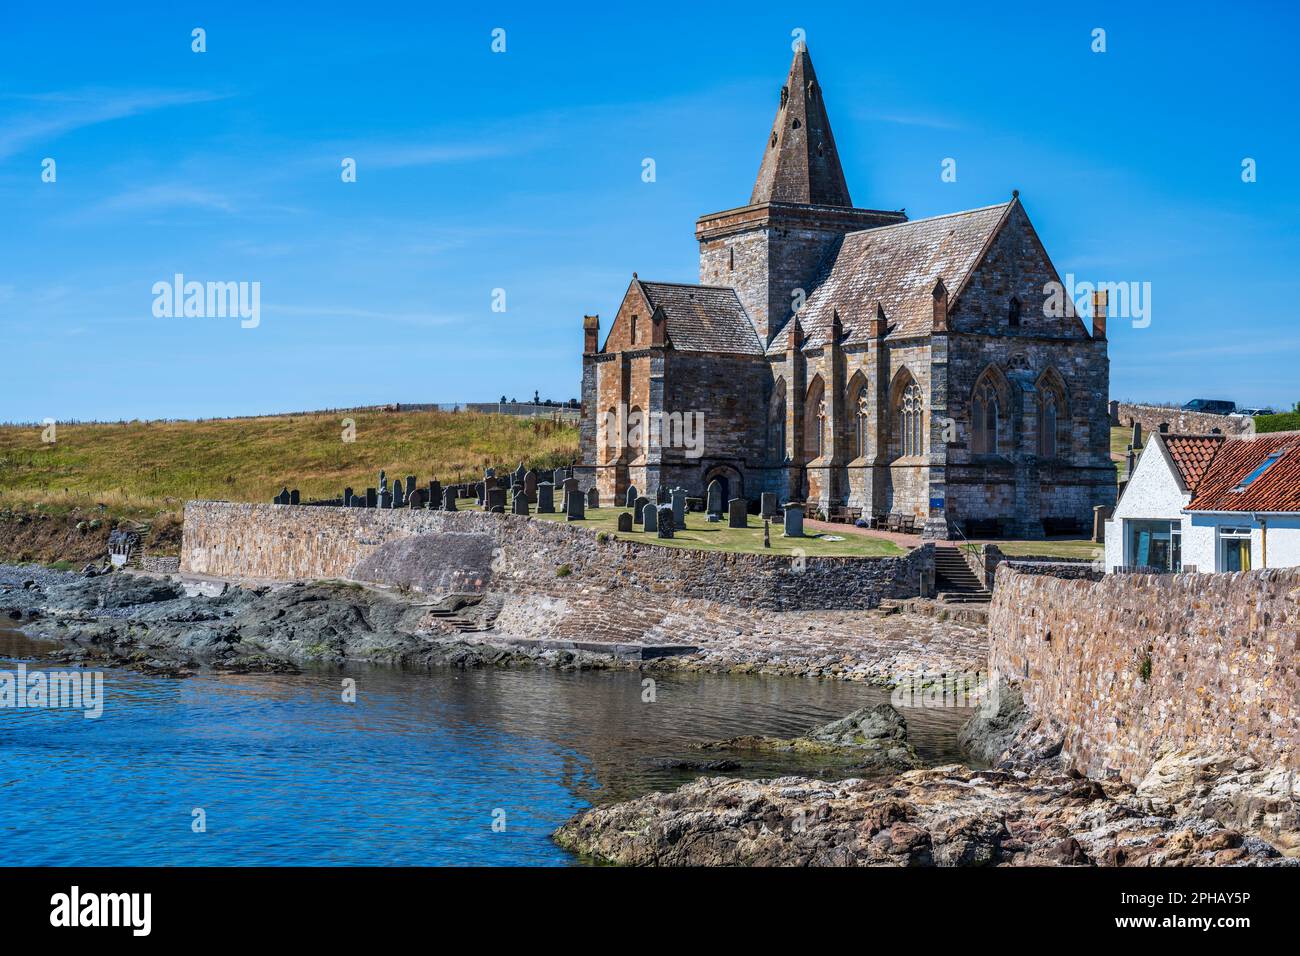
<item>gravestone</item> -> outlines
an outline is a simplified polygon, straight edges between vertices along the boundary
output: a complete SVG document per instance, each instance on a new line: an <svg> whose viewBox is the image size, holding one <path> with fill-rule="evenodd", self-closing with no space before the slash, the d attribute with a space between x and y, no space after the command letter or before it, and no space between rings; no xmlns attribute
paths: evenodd
<svg viewBox="0 0 1300 956"><path fill-rule="evenodd" d="M492 513L504 513L506 502L506 494L505 490L498 487L493 487L488 490L486 501L486 510Z"/></svg>
<svg viewBox="0 0 1300 956"><path fill-rule="evenodd" d="M509 490L511 487L511 477L503 475L496 478L496 486L503 490Z"/></svg>
<svg viewBox="0 0 1300 956"><path fill-rule="evenodd" d="M442 506L444 493L440 482L435 479L429 482L428 493L428 506L430 510L439 510Z"/></svg>
<svg viewBox="0 0 1300 956"><path fill-rule="evenodd" d="M403 484L399 481L394 481L394 490L392 504L392 508L400 508L405 506L405 490Z"/></svg>
<svg viewBox="0 0 1300 956"><path fill-rule="evenodd" d="M532 471L525 473L523 484L524 492L530 504L536 504L538 499L537 488L538 483L536 474Z"/></svg>
<svg viewBox="0 0 1300 956"><path fill-rule="evenodd" d="M800 503L786 503L784 510L784 537L803 537L804 506Z"/></svg>
<svg viewBox="0 0 1300 956"><path fill-rule="evenodd" d="M372 487L366 489L365 504L365 508L376 508L378 504L378 498L376 489Z"/></svg>
<svg viewBox="0 0 1300 956"><path fill-rule="evenodd" d="M706 510L709 521L719 521L723 510L722 489L719 480L715 479L707 486Z"/></svg>
<svg viewBox="0 0 1300 956"><path fill-rule="evenodd" d="M731 528L743 528L747 527L747 501L742 498L732 498L728 504L728 526Z"/></svg>
<svg viewBox="0 0 1300 956"><path fill-rule="evenodd" d="M644 519L643 510L646 504L650 503L648 498L644 496L638 496L633 503L633 519L635 524L644 524Z"/></svg>
<svg viewBox="0 0 1300 956"><path fill-rule="evenodd" d="M512 510L515 515L529 515L529 503L527 498L522 489L514 495L512 500L513 504Z"/></svg>
<svg viewBox="0 0 1300 956"><path fill-rule="evenodd" d="M625 498L625 507L631 508L634 507L636 501L639 496L639 493L635 485L630 485L627 490Z"/></svg>
<svg viewBox="0 0 1300 956"><path fill-rule="evenodd" d="M1132 446L1136 449L1142 448L1142 426L1140 421L1135 420L1133 424L1132 437Z"/></svg>
<svg viewBox="0 0 1300 956"><path fill-rule="evenodd" d="M553 496L554 486L548 482L542 482L537 485L537 514L550 514L555 513Z"/></svg>
<svg viewBox="0 0 1300 956"><path fill-rule="evenodd" d="M679 487L672 490L671 503L674 519L674 530L685 528L685 516L687 508L687 496L685 490Z"/></svg>
<svg viewBox="0 0 1300 956"><path fill-rule="evenodd" d="M665 504L670 502L670 492L666 485L661 484L657 489L656 494L656 504Z"/></svg>
<svg viewBox="0 0 1300 956"><path fill-rule="evenodd" d="M576 479L570 478L565 480L566 520L571 521L585 519L584 497L576 488ZM575 487L570 490L567 486L569 482L573 482Z"/></svg>
<svg viewBox="0 0 1300 956"><path fill-rule="evenodd" d="M485 479L491 479L495 477L496 473L494 467L487 467L484 474Z"/></svg>
<svg viewBox="0 0 1300 956"><path fill-rule="evenodd" d="M475 484L475 489L476 505L481 506L485 505L485 500L486 482L479 482Z"/></svg>
<svg viewBox="0 0 1300 956"><path fill-rule="evenodd" d="M513 476L515 482L522 485L527 471L521 461Z"/></svg>
<svg viewBox="0 0 1300 956"><path fill-rule="evenodd" d="M391 508L392 502L392 494L386 489L388 488L381 487L379 494L378 507L382 509L387 509Z"/></svg>
<svg viewBox="0 0 1300 956"><path fill-rule="evenodd" d="M557 488L562 488L564 482L567 477L567 475L564 468L555 468L552 477L552 485Z"/></svg>
<svg viewBox="0 0 1300 956"><path fill-rule="evenodd" d="M657 537L670 539L674 537L675 523L673 509L670 504L661 504L656 507L657 515Z"/></svg>
<svg viewBox="0 0 1300 956"><path fill-rule="evenodd" d="M586 505L588 509L595 510L599 508L599 494L597 489L593 487L588 491Z"/></svg>
<svg viewBox="0 0 1300 956"><path fill-rule="evenodd" d="M298 505L300 501L299 489L295 489L290 492L289 504L294 505Z"/></svg>
<svg viewBox="0 0 1300 956"><path fill-rule="evenodd" d="M776 516L779 512L777 501L777 494L770 492L762 492L760 499L760 513L763 518L771 518Z"/></svg>
<svg viewBox="0 0 1300 956"><path fill-rule="evenodd" d="M563 500L565 512L567 515L569 511L569 499L576 496L580 497L581 493L578 486L578 482L576 478L565 478L562 483Z"/></svg>
<svg viewBox="0 0 1300 956"><path fill-rule="evenodd" d="M406 478L405 497L409 500L415 490L416 484L416 475L407 475Z"/></svg>
<svg viewBox="0 0 1300 956"><path fill-rule="evenodd" d="M633 531L633 519L631 513L625 511L619 513L617 521L617 531L624 533Z"/></svg>
<svg viewBox="0 0 1300 956"><path fill-rule="evenodd" d="M450 512L457 511L456 501L458 496L456 488L448 487L444 493L443 500L443 510Z"/></svg>
<svg viewBox="0 0 1300 956"><path fill-rule="evenodd" d="M646 532L657 532L658 528L658 505L645 499L640 500L646 500L640 511L641 515L642 523Z"/></svg>
<svg viewBox="0 0 1300 956"><path fill-rule="evenodd" d="M764 532L763 543L763 547L766 549L770 549L771 545L770 538L770 529L771 523L769 518L764 518L763 525Z"/></svg>
<svg viewBox="0 0 1300 956"><path fill-rule="evenodd" d="M345 507L351 507L353 499L353 489L350 487L345 487L344 492L343 499Z"/></svg>

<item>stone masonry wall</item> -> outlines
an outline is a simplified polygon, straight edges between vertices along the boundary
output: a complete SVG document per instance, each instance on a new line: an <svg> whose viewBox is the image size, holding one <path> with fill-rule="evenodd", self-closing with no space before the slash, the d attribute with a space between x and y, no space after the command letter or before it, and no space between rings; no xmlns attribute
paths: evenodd
<svg viewBox="0 0 1300 956"><path fill-rule="evenodd" d="M463 512L357 509L195 501L185 505L181 573L259 581L348 580L401 587L429 593L480 593L488 591L559 595L633 592L610 604L613 615L639 591L677 598L693 598L771 610L850 610L875 608L883 598L915 596L925 575L932 574L933 548L925 547L899 558L806 558L801 568L786 557L705 552L599 538L594 531L578 526L517 516Z"/></svg>
<svg viewBox="0 0 1300 956"><path fill-rule="evenodd" d="M1254 435L1255 427L1253 418L1184 411L1176 407L1118 403L1114 403L1116 409L1113 419L1119 426L1130 427L1137 421L1142 425L1144 445L1147 435L1158 432L1160 424L1168 424L1170 434L1210 434L1216 429L1224 435Z"/></svg>
<svg viewBox="0 0 1300 956"><path fill-rule="evenodd" d="M1060 724L1066 731L1064 752L1078 770L1094 777L1115 776L1134 783L1166 752L1193 748L1202 753L1248 754L1265 766L1300 767L1300 669L1295 665L1300 645L1300 569L1281 569L1229 574L1109 575L1098 583L1022 573L1007 565L999 566L990 617L990 669L1021 685L1031 710Z"/></svg>

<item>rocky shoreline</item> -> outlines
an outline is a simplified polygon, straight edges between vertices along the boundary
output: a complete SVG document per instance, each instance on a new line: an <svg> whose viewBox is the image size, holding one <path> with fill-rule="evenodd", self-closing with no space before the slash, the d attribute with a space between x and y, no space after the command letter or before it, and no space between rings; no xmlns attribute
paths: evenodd
<svg viewBox="0 0 1300 956"><path fill-rule="evenodd" d="M1060 734L1029 715L1015 692L1004 695L997 713L974 717L962 737L977 758L981 747L1007 745L990 770L954 765L905 771L887 782L854 778L831 782L796 776L757 781L704 776L673 791L586 810L553 835L558 844L596 862L644 866L1300 866L1300 789L1292 773L1261 768L1248 758L1177 753L1164 756L1137 786L1084 778L1060 760Z"/></svg>
<svg viewBox="0 0 1300 956"><path fill-rule="evenodd" d="M506 620L547 611L525 598L493 625L498 609L493 597L435 597L344 582L243 586L208 581L204 588L168 577L119 572L89 576L28 565L0 565L0 617L33 638L58 642L63 660L92 660L156 674L181 676L199 666L225 670L289 670L308 664L371 662L413 667L543 666L570 669L627 669L815 677L888 683L893 674L951 670L978 662L983 640L974 629L919 616L854 612L850 623L833 614L800 614L798 635L774 628L756 633L703 621L695 632L683 633L683 647L602 640L582 641L538 639L534 633L517 637Z"/></svg>

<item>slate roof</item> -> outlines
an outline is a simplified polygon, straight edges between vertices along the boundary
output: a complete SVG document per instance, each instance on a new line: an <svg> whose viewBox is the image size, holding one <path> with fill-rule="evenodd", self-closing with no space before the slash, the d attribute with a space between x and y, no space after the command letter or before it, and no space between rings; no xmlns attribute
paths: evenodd
<svg viewBox="0 0 1300 956"><path fill-rule="evenodd" d="M1157 433L1153 438L1162 442L1181 478L1184 488L1189 491L1195 490L1225 438L1221 435L1168 435Z"/></svg>
<svg viewBox="0 0 1300 956"><path fill-rule="evenodd" d="M763 346L734 289L726 287L652 282L637 280L652 309L662 308L666 318L666 339L675 350L684 351L763 355Z"/></svg>
<svg viewBox="0 0 1300 956"><path fill-rule="evenodd" d="M1279 512L1300 512L1300 432L1281 432L1231 438L1223 441L1197 486L1192 500L1185 511ZM1232 490L1273 452L1282 453L1278 461L1242 491Z"/></svg>
<svg viewBox="0 0 1300 956"><path fill-rule="evenodd" d="M868 320L875 315L877 301L883 305L892 338L929 334L933 321L932 289L941 277L951 296L959 290L1016 199L1007 203L850 233L844 237L838 251L828 257L799 316L806 346L826 345L833 312L838 312L847 339L860 339L866 336ZM789 322L772 341L768 352L782 352L788 347Z"/></svg>

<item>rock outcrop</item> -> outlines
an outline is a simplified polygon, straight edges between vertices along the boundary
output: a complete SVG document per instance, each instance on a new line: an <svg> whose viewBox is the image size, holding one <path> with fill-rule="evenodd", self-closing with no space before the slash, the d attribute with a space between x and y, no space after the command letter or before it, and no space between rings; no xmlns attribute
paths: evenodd
<svg viewBox="0 0 1300 956"><path fill-rule="evenodd" d="M1099 782L1045 768L1038 771L976 770L956 765L908 772L885 784L852 779L831 783L796 776L763 781L705 777L674 790L587 811L565 824L554 836L559 845L604 862L628 865L750 866L826 866L1213 865L1295 865L1300 862L1281 853L1295 848L1297 790L1278 791L1278 779L1237 771L1232 778L1188 786L1200 771L1172 757L1161 780L1183 781L1171 789L1154 782L1145 794L1119 782ZM1276 821L1290 829L1265 834L1215 818L1215 809L1229 806L1247 811L1234 820Z"/></svg>

